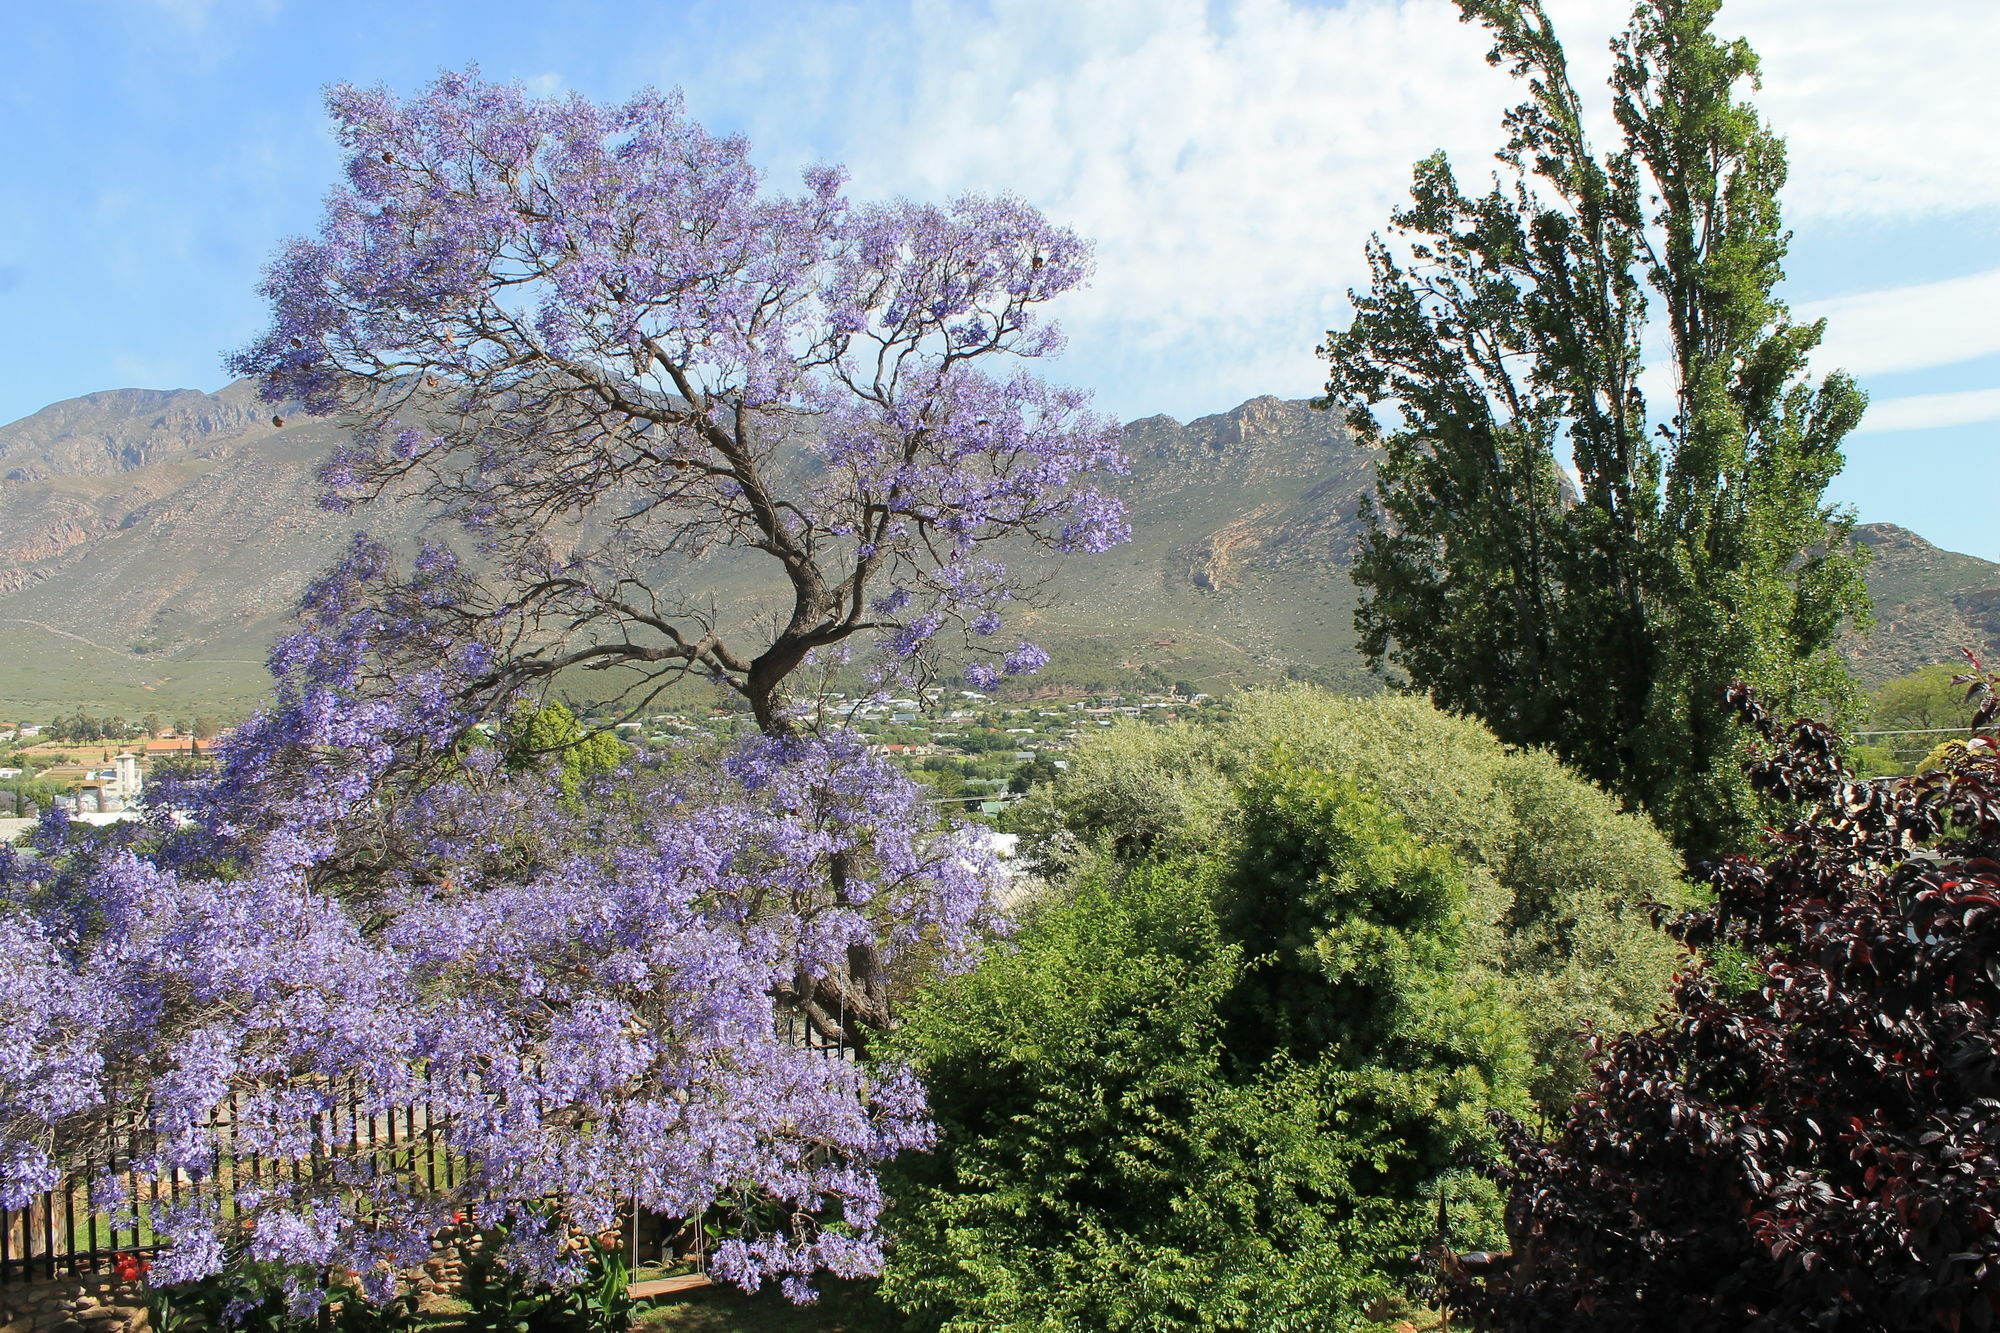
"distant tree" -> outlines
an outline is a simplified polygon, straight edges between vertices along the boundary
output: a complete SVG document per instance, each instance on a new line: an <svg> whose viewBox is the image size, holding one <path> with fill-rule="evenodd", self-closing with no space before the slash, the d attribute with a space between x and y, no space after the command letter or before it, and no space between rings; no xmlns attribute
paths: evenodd
<svg viewBox="0 0 2000 1333"><path fill-rule="evenodd" d="M1866 736L1852 749L1850 760L1865 775L1888 775L1933 769L1969 736L1974 706L1967 702L1965 685L1953 682L1962 667L1936 663L1881 684L1870 697Z"/></svg>
<svg viewBox="0 0 2000 1333"><path fill-rule="evenodd" d="M1044 754L1037 754L1033 759L1023 762L1013 772L1008 781L1007 790L1013 794L1024 794L1035 787L1054 781L1061 776L1061 771L1052 758Z"/></svg>
<svg viewBox="0 0 2000 1333"><path fill-rule="evenodd" d="M1871 696L1869 728L1879 730L1906 730L1913 735L1952 728L1969 734L1977 706L1966 698L1966 685L1954 682L1963 670L1962 664L1935 664L1883 683Z"/></svg>
<svg viewBox="0 0 2000 1333"><path fill-rule="evenodd" d="M933 800L946 801L959 801L965 798L967 790L964 774L956 766L935 768L924 766L914 771L911 776L931 790Z"/></svg>
<svg viewBox="0 0 2000 1333"><path fill-rule="evenodd" d="M1715 905L1674 922L1674 933L1704 950L1725 949L1754 966L1689 971L1660 1025L1613 1043L1561 1134L1549 1140L1514 1125L1508 1133L1512 1263L1497 1276L1462 1273L1447 1286L1451 1302L1487 1330L1622 1329L1637 1333L1737 1333L1741 1330L1917 1330L1990 1328L2000 1299L2000 966L2000 753L1991 734L1974 741L1952 772L1858 783L1839 761L1837 735L1817 723L1784 727L1746 692L1735 700L1766 748L1750 779L1794 807L1794 816L1759 852L1718 866ZM1988 678L1979 708L1982 727L2000 712Z"/></svg>
<svg viewBox="0 0 2000 1333"><path fill-rule="evenodd" d="M1183 698L1188 699L1194 698L1200 691L1196 685L1189 681L1183 679L1175 682L1174 687L1174 693Z"/></svg>
<svg viewBox="0 0 2000 1333"><path fill-rule="evenodd" d="M605 729L586 733L568 707L558 701L525 712L510 721L502 738L509 765L516 771L539 770L552 772L563 801L574 802L590 776L614 770L630 756L630 750Z"/></svg>
<svg viewBox="0 0 2000 1333"><path fill-rule="evenodd" d="M1347 330L1327 335L1328 403L1383 451L1354 574L1365 595L1356 617L1362 648L1378 669L1397 668L1444 707L1478 714L1509 744L1545 745L1655 818L1696 859L1741 845L1755 817L1721 694L1738 677L1753 681L1780 710L1846 717L1852 688L1835 646L1843 626L1867 615L1848 518L1822 500L1866 399L1844 373L1812 385L1806 364L1823 324L1795 325L1774 295L1787 245L1777 199L1786 175L1784 148L1735 91L1758 71L1751 49L1710 32L1719 0L1640 0L1613 52L1612 111L1621 140L1601 156L1585 134L1586 113L1541 0L1457 0L1463 16L1493 31L1492 59L1526 83L1530 97L1506 117L1505 174L1486 195L1467 196L1441 153L1417 164L1411 202L1368 248L1372 279ZM1640 386L1648 320L1661 323L1675 397L1658 410Z"/></svg>
<svg viewBox="0 0 2000 1333"><path fill-rule="evenodd" d="M220 727L216 719L207 715L197 715L193 721L191 734L198 740L211 740L218 734Z"/></svg>
<svg viewBox="0 0 2000 1333"><path fill-rule="evenodd" d="M141 726L146 737L156 737L161 733L162 725L159 715L150 713L142 719Z"/></svg>
<svg viewBox="0 0 2000 1333"><path fill-rule="evenodd" d="M989 727L980 727L967 730L956 738L958 747L970 754L986 754L998 751L1010 751L1016 748L1017 740L1000 729Z"/></svg>

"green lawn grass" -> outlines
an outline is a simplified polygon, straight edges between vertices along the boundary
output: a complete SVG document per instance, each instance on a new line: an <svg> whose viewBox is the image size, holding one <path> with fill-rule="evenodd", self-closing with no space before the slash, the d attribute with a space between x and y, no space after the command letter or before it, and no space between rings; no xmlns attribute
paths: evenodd
<svg viewBox="0 0 2000 1333"><path fill-rule="evenodd" d="M667 1297L637 1320L639 1333L894 1333L902 1327L899 1319L874 1295L871 1283L821 1282L822 1299L809 1306L794 1305L772 1288L749 1297L734 1288L721 1285Z"/></svg>
<svg viewBox="0 0 2000 1333"><path fill-rule="evenodd" d="M812 1305L798 1306L785 1299L773 1286L751 1297L731 1286L720 1285L664 1296L635 1319L635 1333L901 1333L903 1326L896 1315L874 1295L872 1282L844 1283L826 1279L818 1284L823 1297ZM465 1333L463 1320L467 1307L455 1298L428 1297L418 1318L409 1325L410 1333Z"/></svg>

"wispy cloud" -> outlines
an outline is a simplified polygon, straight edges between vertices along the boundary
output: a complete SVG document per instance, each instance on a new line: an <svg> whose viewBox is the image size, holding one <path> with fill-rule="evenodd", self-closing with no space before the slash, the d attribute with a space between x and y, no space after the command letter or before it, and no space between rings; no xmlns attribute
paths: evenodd
<svg viewBox="0 0 2000 1333"><path fill-rule="evenodd" d="M1866 293L1802 304L1795 313L1801 320L1828 319L1828 330L1818 360L1828 367L1838 366L1860 375L1890 373L1958 363L2000 353L2000 268L1987 272L1939 282Z"/></svg>
<svg viewBox="0 0 2000 1333"><path fill-rule="evenodd" d="M827 18L824 32L775 40L751 64L784 66L795 51L853 56L830 69L808 61L787 100L751 127L755 141L783 146L802 121L820 126L817 144L792 146L798 158L830 151L853 169L859 193L937 198L968 190L1017 192L1098 242L1099 266L1093 288L1065 302L1060 313L1072 336L1072 358L1116 411L1210 411L1256 393L1312 394L1325 376L1311 349L1339 315L1345 289L1361 280L1360 245L1406 187L1412 161L1445 145L1481 174L1507 83L1483 64L1484 42L1441 4L1356 3L1323 11L1258 0L1219 9L1196 0L1104 0L1085 6L1003 1L988 8L942 3L915 6L908 26L857 27L851 9Z"/></svg>
<svg viewBox="0 0 2000 1333"><path fill-rule="evenodd" d="M1740 31L1761 55L1764 74L1759 106L1787 141L1791 171L1785 202L1795 222L1831 218L1917 218L2000 207L2000 126L1993 109L1994 54L2000 50L2000 6L1989 0L1925 0L1911 5L1879 0L1743 0L1725 6L1718 25Z"/></svg>
<svg viewBox="0 0 2000 1333"><path fill-rule="evenodd" d="M1881 400L1871 404L1858 431L1871 433L1922 430L2000 420L2000 388L1909 396Z"/></svg>
<svg viewBox="0 0 2000 1333"><path fill-rule="evenodd" d="M1345 315L1344 291L1365 281L1361 247L1404 194L1413 160L1442 146L1471 185L1484 182L1499 135L1497 115L1520 94L1483 60L1487 41L1437 1L1356 0L1323 9L1275 0L1098 0L1083 6L1051 0L927 0L907 6L805 8L689 83L693 103L748 105L750 86L768 91L744 117L766 160L844 159L861 193L936 198L971 189L1016 191L1100 243L1094 288L1064 303L1075 377L1100 385L1107 406L1119 411L1212 411L1255 393L1310 394L1324 378L1312 348ZM1722 28L1748 34L1766 61L1761 105L1793 147L1788 201L1794 219L2000 206L2000 134L1992 133L1980 52L2000 47L2000 7L1987 0L1930 0L1918 16L1874 0L1738 0L1723 11ZM1629 7L1621 0L1553 0L1581 82L1599 94L1608 39ZM1836 337L1868 337L1859 318L1841 320Z"/></svg>

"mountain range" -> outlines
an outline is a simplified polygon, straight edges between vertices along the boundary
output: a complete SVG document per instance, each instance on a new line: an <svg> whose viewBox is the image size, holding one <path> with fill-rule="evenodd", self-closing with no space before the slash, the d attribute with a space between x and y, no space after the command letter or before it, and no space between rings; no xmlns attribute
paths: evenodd
<svg viewBox="0 0 2000 1333"><path fill-rule="evenodd" d="M332 562L358 526L405 539L426 527L424 511L409 502L342 516L319 507L314 470L340 437L334 425L260 403L253 386L241 381L216 393L120 389L62 401L0 429L0 711L33 717L78 704L125 712L203 707L245 712L265 691L264 656L308 579ZM1302 403L1262 397L1187 424L1159 415L1124 426L1130 474L1116 483L1130 509L1134 540L1104 555L1063 561L1019 624L1054 657L1042 685L1053 690L1126 684L1143 672L1213 689L1292 675L1356 689L1370 686L1350 624L1357 595L1347 573L1358 533L1356 505L1371 483L1373 460L1333 417ZM1877 681L1968 648L2000 649L2000 564L1940 549L1902 527L1876 524L1856 534L1875 553L1867 574L1879 624L1846 646L1862 678ZM678 573L732 619L751 619L771 594L754 561L723 558Z"/></svg>

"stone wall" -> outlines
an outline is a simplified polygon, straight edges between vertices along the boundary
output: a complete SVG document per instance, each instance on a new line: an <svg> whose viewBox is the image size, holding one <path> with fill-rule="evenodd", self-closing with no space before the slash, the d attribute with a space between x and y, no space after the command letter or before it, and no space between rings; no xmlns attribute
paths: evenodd
<svg viewBox="0 0 2000 1333"><path fill-rule="evenodd" d="M446 1244L434 1240L432 1244L433 1256L416 1275L405 1275L405 1291L413 1288L421 1299L456 1296L464 1279L464 1252L468 1247L461 1244ZM0 1333L11 1333L1 1329Z"/></svg>
<svg viewBox="0 0 2000 1333"><path fill-rule="evenodd" d="M109 1275L87 1275L42 1281L0 1285L0 1333L150 1333L143 1283L123 1282Z"/></svg>

